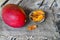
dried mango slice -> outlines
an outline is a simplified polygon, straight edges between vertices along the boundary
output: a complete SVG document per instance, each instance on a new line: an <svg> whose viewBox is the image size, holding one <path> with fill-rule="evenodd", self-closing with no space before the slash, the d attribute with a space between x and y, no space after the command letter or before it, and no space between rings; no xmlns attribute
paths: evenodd
<svg viewBox="0 0 60 40"><path fill-rule="evenodd" d="M36 10L32 12L32 16L31 17L34 22L39 22L43 20L44 18L45 20L45 15L44 11L40 10Z"/></svg>
<svg viewBox="0 0 60 40"><path fill-rule="evenodd" d="M29 25L27 29L31 31L31 30L35 30L37 27L37 25Z"/></svg>
<svg viewBox="0 0 60 40"><path fill-rule="evenodd" d="M43 10L36 10L36 13L41 14L45 14Z"/></svg>

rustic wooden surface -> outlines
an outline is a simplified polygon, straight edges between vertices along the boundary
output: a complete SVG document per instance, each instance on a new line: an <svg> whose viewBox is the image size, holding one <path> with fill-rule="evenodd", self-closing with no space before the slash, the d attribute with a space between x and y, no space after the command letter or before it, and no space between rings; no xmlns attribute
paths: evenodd
<svg viewBox="0 0 60 40"><path fill-rule="evenodd" d="M59 37L59 32L57 31L58 30L55 24L55 22L59 20L59 18L57 18L56 14L59 14L60 13L60 9L59 8L60 8L60 0L56 0L54 1L54 0L44 0L44 3L43 0L24 0L21 3L19 3L21 0L10 0L5 5L11 3L11 4L19 4L19 6L21 6L22 8L24 8L25 12L27 13L27 17L31 11L36 9L41 9L44 10L46 12L47 16L46 20L43 23L39 23L35 25L38 25L38 28L32 31L29 31L27 30L28 25L36 24L30 21L28 18L28 21L26 24L23 28L16 29L12 28L7 25L2 20L2 18L1 18L1 9L2 9L2 7L4 7L4 5L1 7L2 4L7 0L2 0L3 2L2 2L0 0L1 4L0 4L0 40L14 40L15 39L15 40L46 40L47 39L47 40L58 40ZM41 5L41 3L43 4ZM43 2L43 3L42 3Z"/></svg>

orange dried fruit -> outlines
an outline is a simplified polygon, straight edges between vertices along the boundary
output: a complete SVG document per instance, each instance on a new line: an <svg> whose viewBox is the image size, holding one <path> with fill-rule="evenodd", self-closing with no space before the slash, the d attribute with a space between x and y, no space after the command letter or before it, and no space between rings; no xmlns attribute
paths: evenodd
<svg viewBox="0 0 60 40"><path fill-rule="evenodd" d="M37 25L29 25L27 29L31 31L31 30L35 30L37 27Z"/></svg>
<svg viewBox="0 0 60 40"><path fill-rule="evenodd" d="M43 20L44 18L45 20L45 12L42 10L37 10L33 11L30 17L31 17L31 19L35 22L39 22Z"/></svg>
<svg viewBox="0 0 60 40"><path fill-rule="evenodd" d="M37 13L41 14L45 14L43 10L36 10Z"/></svg>

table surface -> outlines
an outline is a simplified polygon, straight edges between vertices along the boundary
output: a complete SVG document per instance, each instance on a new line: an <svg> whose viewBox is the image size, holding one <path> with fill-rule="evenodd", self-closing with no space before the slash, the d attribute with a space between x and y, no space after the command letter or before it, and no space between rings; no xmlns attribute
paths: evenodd
<svg viewBox="0 0 60 40"><path fill-rule="evenodd" d="M0 3L0 40L58 40L60 38L59 33L59 32L58 28L56 24L60 19L58 15L60 15L60 0L6 0L8 1L4 0L1 0ZM27 30L28 25L32 25L36 23L33 23L30 19L29 21L29 17L28 20L25 26L22 28L16 29L18 28L15 29L10 27L3 22L1 16L1 11L2 7L3 7L8 4L16 4L22 7L25 11L27 15L27 18L29 14L32 10L41 9L45 11L47 15L46 14L47 17L45 21L41 23L35 24L38 25L38 28L34 30L30 31Z"/></svg>

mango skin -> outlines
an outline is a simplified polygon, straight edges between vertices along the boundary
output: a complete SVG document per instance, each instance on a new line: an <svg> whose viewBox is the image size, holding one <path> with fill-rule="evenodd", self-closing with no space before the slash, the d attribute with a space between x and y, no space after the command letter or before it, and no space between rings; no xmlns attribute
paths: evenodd
<svg viewBox="0 0 60 40"><path fill-rule="evenodd" d="M26 15L23 9L17 5L15 4L8 4L2 8L2 18L5 23L11 27L15 28L19 28L23 27L26 23Z"/></svg>

